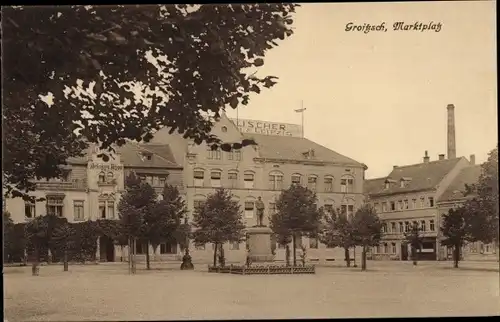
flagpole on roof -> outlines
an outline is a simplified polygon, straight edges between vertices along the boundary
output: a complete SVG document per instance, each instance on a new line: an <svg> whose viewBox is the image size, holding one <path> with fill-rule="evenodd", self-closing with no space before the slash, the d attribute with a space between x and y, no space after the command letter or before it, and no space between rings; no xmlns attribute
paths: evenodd
<svg viewBox="0 0 500 322"><path fill-rule="evenodd" d="M301 137L304 138L304 111L307 109L303 107L303 100L301 100L301 107L300 109L296 109L295 112L300 113L301 113Z"/></svg>

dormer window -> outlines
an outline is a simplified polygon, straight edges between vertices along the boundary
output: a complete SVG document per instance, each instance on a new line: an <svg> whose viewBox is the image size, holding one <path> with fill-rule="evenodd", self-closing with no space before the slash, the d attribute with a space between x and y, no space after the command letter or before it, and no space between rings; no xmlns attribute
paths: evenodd
<svg viewBox="0 0 500 322"><path fill-rule="evenodd" d="M390 182L389 181L385 181L385 189L389 189L390 187Z"/></svg>
<svg viewBox="0 0 500 322"><path fill-rule="evenodd" d="M148 160L148 161L152 160L152 154L147 152L142 152L141 155L142 153L142 157L143 161Z"/></svg>
<svg viewBox="0 0 500 322"><path fill-rule="evenodd" d="M304 158L307 159L311 159L315 157L315 153L314 149L309 149L309 150L303 153L302 153Z"/></svg>
<svg viewBox="0 0 500 322"><path fill-rule="evenodd" d="M404 186L406 185L404 180L402 178L400 181L400 187L402 188L406 187Z"/></svg>

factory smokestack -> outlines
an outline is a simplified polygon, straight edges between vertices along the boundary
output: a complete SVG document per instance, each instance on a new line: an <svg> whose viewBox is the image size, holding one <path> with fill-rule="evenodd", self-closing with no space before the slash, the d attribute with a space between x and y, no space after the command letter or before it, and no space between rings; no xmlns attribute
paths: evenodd
<svg viewBox="0 0 500 322"><path fill-rule="evenodd" d="M453 104L448 104L447 109L448 118L447 129L447 155L448 159L452 159L456 158L456 153L455 132L455 125L454 110L455 108Z"/></svg>

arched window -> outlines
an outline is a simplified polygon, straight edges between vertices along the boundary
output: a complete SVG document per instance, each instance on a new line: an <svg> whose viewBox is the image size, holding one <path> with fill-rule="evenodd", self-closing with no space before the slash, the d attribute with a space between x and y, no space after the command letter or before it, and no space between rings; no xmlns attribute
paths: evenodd
<svg viewBox="0 0 500 322"><path fill-rule="evenodd" d="M283 188L283 173L282 173L279 171L273 171L269 173L269 189L272 190L282 190Z"/></svg>
<svg viewBox="0 0 500 322"><path fill-rule="evenodd" d="M354 178L350 175L343 175L341 178L341 183L340 181L341 188L341 192L344 193L349 193L353 192L354 186Z"/></svg>
<svg viewBox="0 0 500 322"><path fill-rule="evenodd" d="M113 179L113 174L112 172L108 172L107 175L106 181L109 182L111 182Z"/></svg>
<svg viewBox="0 0 500 322"><path fill-rule="evenodd" d="M199 169L194 169L193 175L194 181L194 186L202 187L204 184L204 169L197 168Z"/></svg>
<svg viewBox="0 0 500 322"><path fill-rule="evenodd" d="M292 173L291 180L291 184L294 185L294 184L296 185L300 185L301 183L301 181L302 175L298 173L294 173L293 175Z"/></svg>
<svg viewBox="0 0 500 322"><path fill-rule="evenodd" d="M104 172L100 172L98 178L98 182L103 183L104 183L106 179L105 174Z"/></svg>
<svg viewBox="0 0 500 322"><path fill-rule="evenodd" d="M354 200L350 198L345 198L347 199L343 200L340 211L347 216L348 219L350 219L353 217L355 209L354 208Z"/></svg>
<svg viewBox="0 0 500 322"><path fill-rule="evenodd" d="M238 171L236 170L230 170L228 171L228 175L229 187L232 188L237 188L238 186Z"/></svg>
<svg viewBox="0 0 500 322"><path fill-rule="evenodd" d="M335 203L334 200L330 199L326 199L324 204L324 208L327 213L330 213L334 211L335 207L334 208Z"/></svg>
<svg viewBox="0 0 500 322"><path fill-rule="evenodd" d="M202 207L204 202L205 202L206 198L204 195L195 195L193 199L193 209L195 212L198 208Z"/></svg>
<svg viewBox="0 0 500 322"><path fill-rule="evenodd" d="M333 192L333 187L334 177L330 175L328 175L324 177L324 191L327 192Z"/></svg>
<svg viewBox="0 0 500 322"><path fill-rule="evenodd" d="M253 189L254 187L254 179L255 175L253 171L245 171L244 174L244 187L247 189Z"/></svg>
<svg viewBox="0 0 500 322"><path fill-rule="evenodd" d="M316 191L317 185L317 176L315 175L309 175L308 180L308 188L313 191Z"/></svg>
<svg viewBox="0 0 500 322"><path fill-rule="evenodd" d="M221 178L222 174L221 170L215 169L216 170L211 170L211 175L210 173L211 179L211 186L217 188L221 187Z"/></svg>

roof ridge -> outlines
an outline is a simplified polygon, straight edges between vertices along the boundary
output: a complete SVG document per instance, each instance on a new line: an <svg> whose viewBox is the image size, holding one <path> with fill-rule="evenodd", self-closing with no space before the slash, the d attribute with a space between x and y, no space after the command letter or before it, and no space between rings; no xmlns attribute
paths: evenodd
<svg viewBox="0 0 500 322"><path fill-rule="evenodd" d="M414 164L399 166L393 169L393 171L401 168L405 168L412 167L420 165L425 165L433 163L437 163L442 162L457 161L464 157L459 157L452 159L436 160L427 162L423 162ZM391 172L392 174L392 171Z"/></svg>
<svg viewBox="0 0 500 322"><path fill-rule="evenodd" d="M173 165L179 166L177 165L180 165L171 161L166 158L165 158L157 153L154 152L147 149L143 147L138 143L132 142L132 144L135 144L138 148L153 154L159 157L165 161ZM168 144L165 146L169 146Z"/></svg>

